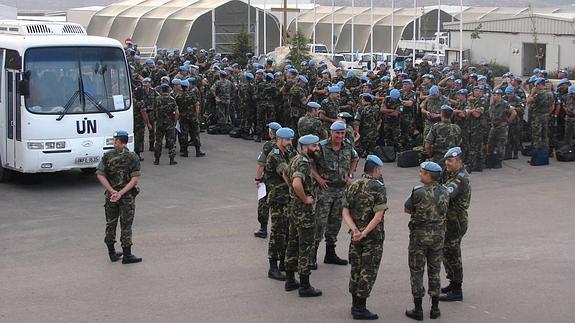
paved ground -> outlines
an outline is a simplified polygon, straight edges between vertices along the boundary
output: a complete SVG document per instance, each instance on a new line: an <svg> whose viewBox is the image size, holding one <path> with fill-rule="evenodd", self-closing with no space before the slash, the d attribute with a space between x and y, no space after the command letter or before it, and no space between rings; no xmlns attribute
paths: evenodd
<svg viewBox="0 0 575 323"><path fill-rule="evenodd" d="M349 313L350 299L347 289L350 268L322 264L311 276L312 284L323 290L325 296L314 299L300 299L295 292L284 292L282 283L267 278L267 240L253 238L252 232L257 228L254 177L254 162L261 145L239 139L203 135L207 158L179 159L180 165L169 167L165 156L161 166L153 166L151 153L146 153L134 232L134 253L145 258L143 263L128 266L108 261L103 239L104 223L102 190L94 177L71 172L41 176L0 185L0 322L330 322L351 321ZM571 311L574 297L573 266L575 262L575 244L573 207L575 164L553 162L549 167L529 167L524 158L505 163L504 169L472 174L473 195L469 230L464 242L464 263L465 267L464 302L442 305L442 322L572 322ZM385 166L385 179L391 208L385 218L386 238L380 275L368 304L388 322L410 322L402 313L411 303L407 262L408 218L403 212L403 203L417 179L417 169L399 169L390 164ZM337 249L340 255L346 255L349 238L342 229Z"/></svg>

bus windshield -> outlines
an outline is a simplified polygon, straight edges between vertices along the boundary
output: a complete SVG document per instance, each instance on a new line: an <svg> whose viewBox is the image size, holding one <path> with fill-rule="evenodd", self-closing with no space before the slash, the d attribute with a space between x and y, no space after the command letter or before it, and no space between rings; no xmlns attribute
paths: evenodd
<svg viewBox="0 0 575 323"><path fill-rule="evenodd" d="M129 80L123 50L119 48L107 47L50 47L46 48L31 48L27 50L24 58L25 66L25 72L29 78L29 95L26 96L25 105L30 112L41 114L61 114L106 113L130 109L131 102Z"/></svg>

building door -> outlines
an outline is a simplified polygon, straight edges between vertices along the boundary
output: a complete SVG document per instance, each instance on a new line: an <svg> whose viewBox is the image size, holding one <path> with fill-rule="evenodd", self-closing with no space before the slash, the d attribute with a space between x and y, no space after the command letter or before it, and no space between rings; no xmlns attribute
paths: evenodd
<svg viewBox="0 0 575 323"><path fill-rule="evenodd" d="M5 148L6 146L5 155L5 160L3 160L4 165L12 167L16 167L16 141L21 141L20 118L20 96L17 90L18 82L20 79L20 73L11 70L7 70L5 76L6 97L4 98L6 111L5 110L6 126L6 133Z"/></svg>
<svg viewBox="0 0 575 323"><path fill-rule="evenodd" d="M523 75L532 75L533 69L537 68L542 69L546 69L546 44L523 43L523 53L522 57Z"/></svg>

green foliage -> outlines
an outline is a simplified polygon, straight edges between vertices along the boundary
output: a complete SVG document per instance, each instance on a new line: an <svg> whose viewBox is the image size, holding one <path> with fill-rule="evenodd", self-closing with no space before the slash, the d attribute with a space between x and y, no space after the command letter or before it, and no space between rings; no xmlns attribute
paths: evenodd
<svg viewBox="0 0 575 323"><path fill-rule="evenodd" d="M492 73L493 77L500 77L504 74L508 72L509 72L509 68L510 67L499 64L495 61L490 61L488 66ZM472 64L472 66L475 66L477 70L479 70L481 66L478 64Z"/></svg>
<svg viewBox="0 0 575 323"><path fill-rule="evenodd" d="M310 60L311 58L309 51L308 45L309 41L304 34L298 31L290 42L290 49L288 54L286 58L291 60L294 66L300 66L301 62Z"/></svg>
<svg viewBox="0 0 575 323"><path fill-rule="evenodd" d="M231 50L232 51L231 56L232 61L236 62L242 66L247 65L247 58L245 54L249 52L253 52L253 44L248 33L243 31L235 35L234 43Z"/></svg>
<svg viewBox="0 0 575 323"><path fill-rule="evenodd" d="M472 40L479 39L480 39L480 35L481 31L480 30L482 29L482 25L480 22L475 29L473 31L470 36Z"/></svg>

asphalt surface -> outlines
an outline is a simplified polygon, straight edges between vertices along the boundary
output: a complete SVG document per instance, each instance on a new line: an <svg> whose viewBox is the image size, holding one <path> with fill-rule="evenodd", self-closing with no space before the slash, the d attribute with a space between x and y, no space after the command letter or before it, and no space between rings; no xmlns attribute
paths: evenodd
<svg viewBox="0 0 575 323"><path fill-rule="evenodd" d="M349 312L351 300L348 292L349 266L326 265L319 261L319 270L312 272L311 283L324 291L324 296L313 299L300 299L295 292L284 292L283 283L267 279L267 240L252 237L258 226L256 219L256 189L253 183L255 163L261 144L222 136L210 136L202 133L206 158L178 158L179 165L169 167L166 153L159 166L152 166L152 153L146 152L136 212L133 253L144 258L143 263L131 265L109 262L104 242L103 190L95 178L76 171L20 178L10 183L0 185L0 322L333 322L352 321ZM504 168L471 174L472 190L469 230L463 241L464 271L464 302L441 304L442 316L437 322L574 322L571 311L575 292L572 269L575 264L575 220L573 216L575 185L575 163L551 162L550 166L530 167L523 156L518 160L504 162ZM403 203L418 179L416 168L402 169L386 163L384 175L390 208L385 217L386 237L382 264L368 307L386 322L410 322L403 311L412 305L407 262L408 216L403 213ZM343 226L336 252L346 259L349 239ZM426 296L423 307L429 321L429 301ZM323 260L324 249L322 242L318 259Z"/></svg>

